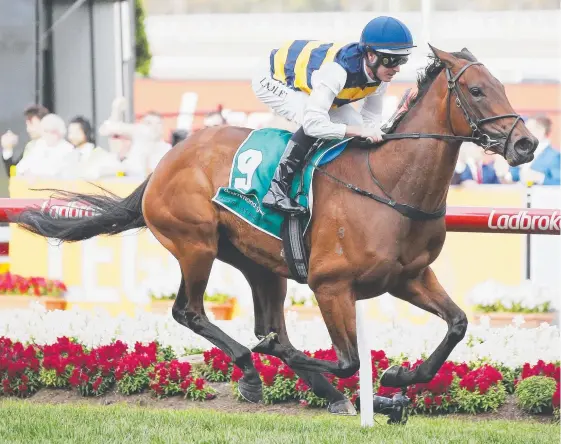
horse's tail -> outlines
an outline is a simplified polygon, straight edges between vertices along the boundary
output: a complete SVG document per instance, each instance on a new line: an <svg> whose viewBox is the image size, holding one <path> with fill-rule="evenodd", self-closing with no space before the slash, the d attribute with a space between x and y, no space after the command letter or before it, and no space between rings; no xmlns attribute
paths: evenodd
<svg viewBox="0 0 561 444"><path fill-rule="evenodd" d="M13 222L28 231L49 238L58 239L64 242L75 242L91 238L101 234L114 235L127 230L147 227L142 212L142 200L149 178L133 191L129 196L122 198L100 187L98 187L109 195L84 194L55 189L47 189L58 194L52 197L88 205L93 209L93 215L77 218L60 218L48 211L41 209L25 209Z"/></svg>

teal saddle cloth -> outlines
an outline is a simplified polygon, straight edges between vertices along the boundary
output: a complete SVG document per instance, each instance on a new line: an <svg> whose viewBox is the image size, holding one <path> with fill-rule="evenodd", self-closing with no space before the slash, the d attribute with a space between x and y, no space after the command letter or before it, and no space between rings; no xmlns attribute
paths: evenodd
<svg viewBox="0 0 561 444"><path fill-rule="evenodd" d="M264 128L252 131L239 147L234 156L230 172L228 186L219 188L212 200L256 228L276 238L281 240L281 225L287 214L262 206L261 202L269 187L275 171L293 133L289 131L275 128ZM324 140L319 148L314 152L302 171L295 174L289 195L300 204L309 209L309 197L315 168L330 162L340 155L348 144L351 138L339 140ZM311 211L308 212L303 226L307 227L311 218Z"/></svg>

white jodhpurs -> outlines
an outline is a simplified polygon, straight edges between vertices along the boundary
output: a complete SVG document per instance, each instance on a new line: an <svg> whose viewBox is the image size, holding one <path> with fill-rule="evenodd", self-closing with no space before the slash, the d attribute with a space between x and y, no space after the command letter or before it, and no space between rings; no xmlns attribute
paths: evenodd
<svg viewBox="0 0 561 444"><path fill-rule="evenodd" d="M252 80L252 88L257 98L274 112L299 126L302 125L304 111L309 95L305 92L293 90L282 83L272 78L269 71L265 71L264 73L254 76ZM329 111L330 120L334 123L362 126L363 122L362 116L352 105L347 104Z"/></svg>

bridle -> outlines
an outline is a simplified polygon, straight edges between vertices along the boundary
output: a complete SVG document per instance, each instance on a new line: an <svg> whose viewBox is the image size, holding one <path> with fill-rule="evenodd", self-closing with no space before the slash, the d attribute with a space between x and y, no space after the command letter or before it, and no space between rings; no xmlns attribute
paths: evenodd
<svg viewBox="0 0 561 444"><path fill-rule="evenodd" d="M523 118L517 114L506 114L479 119L462 92L458 85L457 81L468 68L475 65L482 65L482 62L469 62L459 70L454 77L449 67L445 67L447 80L447 123L451 134L411 133L395 133L383 134L383 141L378 144L369 139L369 144L377 147L389 140L430 138L434 139L467 142L471 142L487 150L498 145L504 144L505 149L517 123ZM384 189L373 173L370 162L370 150L365 150L368 168L371 178L386 197L381 197L339 179L318 166L314 167L322 173L351 190L357 193L389 206L412 220L432 220L440 218L446 214L446 205L435 211L430 213L409 205L397 203ZM450 106L452 93L456 95L455 104L461 109L472 132L472 136L462 136L456 135L452 127ZM504 118L516 118L506 137L493 138L481 130L481 125Z"/></svg>
<svg viewBox="0 0 561 444"><path fill-rule="evenodd" d="M471 142L487 150L495 146L503 144L506 146L517 124L523 118L517 114L505 114L479 119L462 92L457 82L463 73L472 66L477 65L482 65L482 62L469 62L459 70L457 74L453 76L450 68L446 67L447 87L447 122L451 135L439 134L413 133L392 133L383 135L383 141L410 138L431 138L443 140L452 140L466 142ZM452 127L450 106L452 93L456 94L455 105L461 109L472 132L472 136L462 136L456 135ZM516 118L506 137L493 138L482 131L481 126L487 123L504 118Z"/></svg>

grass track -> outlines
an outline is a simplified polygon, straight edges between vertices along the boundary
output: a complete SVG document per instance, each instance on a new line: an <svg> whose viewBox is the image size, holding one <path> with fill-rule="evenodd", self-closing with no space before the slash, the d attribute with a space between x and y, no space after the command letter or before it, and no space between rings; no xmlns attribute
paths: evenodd
<svg viewBox="0 0 561 444"><path fill-rule="evenodd" d="M507 421L472 421L465 419L411 417L405 427L387 426L381 416L376 418L380 424L371 429L361 429L359 417L335 417L329 414L312 417L282 416L274 414L227 414L205 410L154 410L146 408L117 405L106 406L66 405L40 405L14 400L0 401L0 443L24 443L37 442L60 443L214 443L338 443L431 443L491 444L498 443L516 444L547 443L559 443L560 425Z"/></svg>

